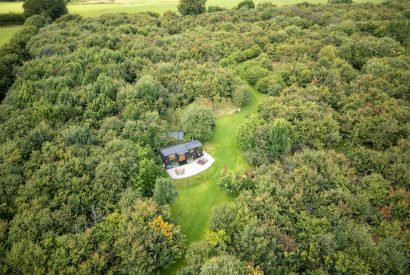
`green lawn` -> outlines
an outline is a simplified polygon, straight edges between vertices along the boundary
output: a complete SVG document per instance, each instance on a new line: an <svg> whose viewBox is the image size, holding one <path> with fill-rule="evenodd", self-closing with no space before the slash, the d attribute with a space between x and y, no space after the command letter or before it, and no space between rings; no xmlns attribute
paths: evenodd
<svg viewBox="0 0 410 275"><path fill-rule="evenodd" d="M216 122L216 127L212 139L204 144L204 150L211 154L215 158L215 162L210 169L203 173L188 179L174 181L178 189L179 193L177 200L171 207L172 217L175 221L181 225L182 231L186 237L187 245L193 241L200 240L208 227L208 222L213 208L232 201L233 197L224 192L216 183L218 176L225 166L231 169L235 169L239 167L245 168L249 166L236 142L236 133L240 125L249 114L256 112L257 107L266 96L259 93L253 89L249 103L239 113L218 118ZM174 274L181 268L184 263L182 258L164 274Z"/></svg>
<svg viewBox="0 0 410 275"><path fill-rule="evenodd" d="M20 26L13 26L9 27L0 27L0 46L1 46L9 41L9 40L14 34L16 32L22 27Z"/></svg>

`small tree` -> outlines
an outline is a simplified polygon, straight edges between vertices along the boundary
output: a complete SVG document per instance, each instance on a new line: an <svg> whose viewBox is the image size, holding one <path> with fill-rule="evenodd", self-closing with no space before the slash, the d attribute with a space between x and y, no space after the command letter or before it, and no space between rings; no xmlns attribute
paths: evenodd
<svg viewBox="0 0 410 275"><path fill-rule="evenodd" d="M188 15L195 15L200 14L205 12L206 10L205 3L206 5L206 0L180 0L178 7L178 10L181 14L185 16Z"/></svg>
<svg viewBox="0 0 410 275"><path fill-rule="evenodd" d="M236 9L238 10L243 9L254 9L255 7L255 5L253 1L251 0L245 0L241 2L237 5Z"/></svg>
<svg viewBox="0 0 410 275"><path fill-rule="evenodd" d="M174 202L178 194L176 187L172 184L170 179L164 178L158 178L156 181L154 190L153 195L153 197L154 201L161 205L170 204Z"/></svg>
<svg viewBox="0 0 410 275"><path fill-rule="evenodd" d="M351 0L328 0L328 3L331 4L350 4L354 2Z"/></svg>
<svg viewBox="0 0 410 275"><path fill-rule="evenodd" d="M187 108L181 119L182 126L184 130L190 138L202 139L205 140L210 138L213 132L213 128L214 128L216 124L214 115L212 110L204 106L193 104Z"/></svg>
<svg viewBox="0 0 410 275"><path fill-rule="evenodd" d="M24 15L26 18L35 15L43 15L41 16L49 17L54 20L67 13L68 11L64 0L26 0L23 5Z"/></svg>
<svg viewBox="0 0 410 275"><path fill-rule="evenodd" d="M223 8L222 8L218 6L208 6L207 12L209 13L223 11L227 9Z"/></svg>
<svg viewBox="0 0 410 275"><path fill-rule="evenodd" d="M271 146L272 153L274 157L279 157L285 150L291 146L292 142L292 128L291 124L287 121L283 119L278 119L272 125L270 138Z"/></svg>

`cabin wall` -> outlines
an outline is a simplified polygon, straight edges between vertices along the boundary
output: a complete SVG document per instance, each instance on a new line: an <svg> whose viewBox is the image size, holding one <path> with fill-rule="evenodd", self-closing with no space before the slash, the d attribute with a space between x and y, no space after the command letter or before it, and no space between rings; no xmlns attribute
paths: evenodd
<svg viewBox="0 0 410 275"><path fill-rule="evenodd" d="M172 168L174 163L177 162L179 166L180 164L181 166L181 162L184 163L186 162L187 164L190 160L190 159L194 160L202 156L203 155L202 148L203 147L199 147L195 148L192 149L195 149L191 152L185 152L184 157L180 158L180 156L177 152L177 154L173 154L175 155L175 159L174 160L170 160L170 156L172 156L173 155L165 156L161 155L161 157L163 161L166 168L166 169L170 169Z"/></svg>

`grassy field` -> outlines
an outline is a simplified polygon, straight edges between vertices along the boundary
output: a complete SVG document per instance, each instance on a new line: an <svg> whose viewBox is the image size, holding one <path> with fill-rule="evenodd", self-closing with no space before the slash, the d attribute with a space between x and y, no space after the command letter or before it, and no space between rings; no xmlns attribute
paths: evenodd
<svg viewBox="0 0 410 275"><path fill-rule="evenodd" d="M13 26L9 27L0 27L0 46L1 46L9 41L9 40L14 34L16 32L22 27L20 26Z"/></svg>
<svg viewBox="0 0 410 275"><path fill-rule="evenodd" d="M175 11L179 1L177 0L77 0L68 4L69 13L76 13L86 17L94 17L109 13L131 12L150 11L162 13L168 10L173 10ZM0 2L0 10L2 13L9 12L22 12L22 2ZM238 4L241 0L208 0L206 5L215 5L228 8L231 8ZM273 3L279 6L282 5L290 5L305 1L303 0L270 0ZM383 0L356 0L353 2L368 2L379 3ZM326 3L328 0L308 0L308 2L315 3ZM267 0L254 0L255 4L269 1Z"/></svg>
<svg viewBox="0 0 410 275"><path fill-rule="evenodd" d="M181 225L183 233L185 234L187 243L201 239L201 238L208 228L208 222L213 208L232 201L233 197L224 192L216 183L219 175L226 165L229 169L235 169L239 167L247 168L249 165L244 158L242 153L236 142L236 133L238 128L247 116L255 112L257 107L263 100L266 96L259 93L252 88L252 95L248 104L239 113L218 118L216 124L215 132L212 138L204 144L204 150L211 154L215 158L215 162L210 169L203 173L188 179L174 181L178 189L179 193L177 200L171 207L172 213L172 218ZM171 269L165 271L164 274L174 274L184 265L184 260L180 259Z"/></svg>

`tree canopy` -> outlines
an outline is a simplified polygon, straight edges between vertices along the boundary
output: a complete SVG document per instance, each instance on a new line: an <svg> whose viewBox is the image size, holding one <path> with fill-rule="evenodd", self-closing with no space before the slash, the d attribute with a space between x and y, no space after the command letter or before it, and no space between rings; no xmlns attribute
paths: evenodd
<svg viewBox="0 0 410 275"><path fill-rule="evenodd" d="M63 0L27 0L23 2L24 16L26 17L30 17L34 15L40 15L51 18L53 20L57 19L63 15L68 13L66 6L66 2Z"/></svg>
<svg viewBox="0 0 410 275"><path fill-rule="evenodd" d="M410 106L409 102L410 70L409 2L397 0L381 4L319 5L305 3L278 7L266 2L251 9L235 9L183 17L171 12L161 16L154 13L120 14L89 18L69 14L61 16L52 23L44 15L28 17L24 26L0 51L0 254L0 273L159 273L186 253L182 274L301 274L409 274L409 253ZM232 203L218 206L210 216L208 230L200 241L186 244L177 217L172 216L170 204L175 200L176 188L164 176L163 166L157 150L172 143L166 134L180 126L190 138L210 139L216 122L213 112L205 102L247 107L251 114L242 121L236 134L237 147L232 152L248 161L244 167L227 167L211 177L221 188L232 194ZM257 108L245 104L254 101L258 91L267 97Z"/></svg>
<svg viewBox="0 0 410 275"><path fill-rule="evenodd" d="M210 108L194 103L187 108L182 115L181 122L183 129L190 138L193 138L203 140L209 139L212 135L215 124L215 117L212 110Z"/></svg>
<svg viewBox="0 0 410 275"><path fill-rule="evenodd" d="M206 5L206 0L180 0L178 6L178 10L181 14L185 16L188 15L197 15L206 12L206 8L205 3Z"/></svg>

